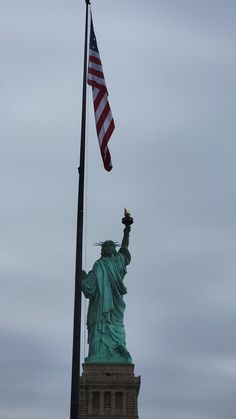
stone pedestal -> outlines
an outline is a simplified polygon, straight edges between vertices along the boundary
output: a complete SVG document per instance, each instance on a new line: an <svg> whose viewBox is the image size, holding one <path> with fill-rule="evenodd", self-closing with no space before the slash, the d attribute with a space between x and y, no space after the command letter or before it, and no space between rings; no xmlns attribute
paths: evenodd
<svg viewBox="0 0 236 419"><path fill-rule="evenodd" d="M134 377L134 364L83 364L83 372L80 381L80 419L138 419L138 397L140 385L140 377Z"/></svg>

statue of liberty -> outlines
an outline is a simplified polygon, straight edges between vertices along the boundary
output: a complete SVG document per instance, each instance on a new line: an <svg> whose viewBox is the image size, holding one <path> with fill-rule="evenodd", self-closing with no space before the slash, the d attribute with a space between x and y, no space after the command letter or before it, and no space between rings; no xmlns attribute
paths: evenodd
<svg viewBox="0 0 236 419"><path fill-rule="evenodd" d="M125 209L125 215L121 222L125 225L123 239L119 251L115 250L118 244L110 240L100 243L101 247L101 257L95 263L91 271L87 273L83 271L83 278L81 287L85 297L89 299L89 304L87 317L87 321L89 352L88 356L85 360L86 363L132 363L131 357L126 347L124 323L123 324L125 305L123 298L127 291L123 281L126 272L126 266L130 263L131 257L130 253L128 249L129 243L129 234L133 220Z"/></svg>

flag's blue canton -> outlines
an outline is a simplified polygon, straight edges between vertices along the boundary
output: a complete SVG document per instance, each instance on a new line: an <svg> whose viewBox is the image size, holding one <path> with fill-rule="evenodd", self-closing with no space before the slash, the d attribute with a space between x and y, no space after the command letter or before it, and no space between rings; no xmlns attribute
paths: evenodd
<svg viewBox="0 0 236 419"><path fill-rule="evenodd" d="M92 19L91 20L91 24L90 41L90 49L91 49L96 52L99 53L98 49L97 42L94 31Z"/></svg>

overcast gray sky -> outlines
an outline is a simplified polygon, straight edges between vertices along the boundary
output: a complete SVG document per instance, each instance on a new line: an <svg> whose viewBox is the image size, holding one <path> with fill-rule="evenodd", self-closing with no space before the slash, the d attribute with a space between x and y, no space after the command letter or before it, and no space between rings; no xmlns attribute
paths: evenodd
<svg viewBox="0 0 236 419"><path fill-rule="evenodd" d="M93 246L94 242L107 239L122 240L122 207L127 206L134 217L130 247L132 258L125 281L128 288L126 318L127 347L133 358L136 374L142 377L139 405L140 419L236 419L236 336L235 332L236 296L235 215L236 211L235 128L235 33L236 3L232 0L148 0L93 0L94 25L108 88L116 129L110 143L113 165L112 173L104 172L96 137L91 92L88 92L88 136L84 267L89 270L99 254L99 248ZM0 8L1 76L0 115L1 150L0 155L1 226L0 257L1 264L0 323L0 418L8 419L66 419L69 414L74 284L76 212L77 200L77 172L79 149L85 6L83 0L2 0ZM87 349L83 343L83 357Z"/></svg>

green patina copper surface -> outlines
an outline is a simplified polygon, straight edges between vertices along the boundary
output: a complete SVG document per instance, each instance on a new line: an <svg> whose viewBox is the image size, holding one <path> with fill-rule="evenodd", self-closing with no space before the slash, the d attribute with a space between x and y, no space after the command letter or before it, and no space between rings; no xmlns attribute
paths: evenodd
<svg viewBox="0 0 236 419"><path fill-rule="evenodd" d="M130 225L127 224L124 230L124 235L121 246L118 252L116 250L116 244L111 241L107 241L102 244L101 258L96 261L91 271L87 274L83 272L82 290L86 298L89 298L89 304L87 318L89 352L88 356L85 360L86 363L132 363L131 357L126 347L124 323L123 324L125 305L123 297L127 290L123 282L124 277L126 273L126 266L130 263L131 257L128 249L129 239Z"/></svg>

